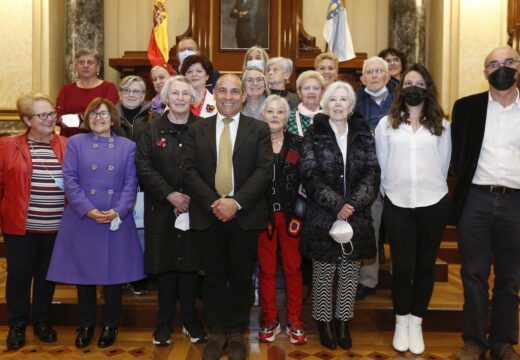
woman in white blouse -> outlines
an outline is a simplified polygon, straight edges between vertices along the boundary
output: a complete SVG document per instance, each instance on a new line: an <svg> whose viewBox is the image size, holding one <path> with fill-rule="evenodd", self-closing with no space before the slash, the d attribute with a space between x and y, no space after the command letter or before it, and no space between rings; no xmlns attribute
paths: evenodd
<svg viewBox="0 0 520 360"><path fill-rule="evenodd" d="M400 84L389 115L381 119L375 130L376 150L381 169L381 191L385 198L383 216L387 229L392 259L392 296L396 323L393 341L394 350L403 352L409 350L416 355L424 352L424 343L422 333L422 321L433 293L435 261L449 211L448 189L446 180L451 153L450 123L443 118L443 111L436 97L436 91L431 76L423 65L413 64L405 74Z"/></svg>

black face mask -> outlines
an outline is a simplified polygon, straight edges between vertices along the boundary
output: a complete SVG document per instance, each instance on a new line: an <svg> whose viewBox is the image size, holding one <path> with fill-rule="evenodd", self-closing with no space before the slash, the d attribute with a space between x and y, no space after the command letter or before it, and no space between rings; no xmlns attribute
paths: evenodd
<svg viewBox="0 0 520 360"><path fill-rule="evenodd" d="M407 105L412 106L416 106L418 105L426 99L427 95L427 90L421 87L415 86L408 86L410 87L403 88L402 91L402 95Z"/></svg>
<svg viewBox="0 0 520 360"><path fill-rule="evenodd" d="M503 66L498 69L489 75L488 76L488 80L491 86L496 89L501 91L506 90L510 88L514 85L516 81L515 77L518 70L505 66Z"/></svg>

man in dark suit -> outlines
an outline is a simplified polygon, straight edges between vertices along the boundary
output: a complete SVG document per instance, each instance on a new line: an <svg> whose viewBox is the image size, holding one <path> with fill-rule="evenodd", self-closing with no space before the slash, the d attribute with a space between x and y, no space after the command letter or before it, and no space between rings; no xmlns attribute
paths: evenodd
<svg viewBox="0 0 520 360"><path fill-rule="evenodd" d="M520 274L520 104L517 86L520 57L510 46L494 49L486 58L484 64L484 74L489 83L489 91L460 99L455 103L452 114L452 160L456 174L453 202L453 221L456 225L461 259L461 276L464 288L463 333L464 346L457 355L457 360L484 359L486 351L490 348L493 359L520 359L512 345L518 342L518 317ZM495 273L491 313L489 318L488 280L493 256Z"/></svg>
<svg viewBox="0 0 520 360"><path fill-rule="evenodd" d="M230 14L231 18L237 18L236 29L237 48L249 48L257 44L256 17L258 9L258 4L259 0L237 0Z"/></svg>
<svg viewBox="0 0 520 360"><path fill-rule="evenodd" d="M202 264L205 275L202 291L202 298L210 335L208 343L203 353L203 360L219 360L226 343L228 357L232 360L239 360L247 358L247 350L242 336L249 323L249 314L253 301L253 287L252 276L255 264L258 233L267 226L267 206L265 193L272 179L273 155L269 129L265 123L240 114L243 97L242 84L237 75L227 74L219 78L215 87L214 95L218 112L216 116L199 120L188 131L183 165L185 191L190 197L190 225L200 243Z"/></svg>

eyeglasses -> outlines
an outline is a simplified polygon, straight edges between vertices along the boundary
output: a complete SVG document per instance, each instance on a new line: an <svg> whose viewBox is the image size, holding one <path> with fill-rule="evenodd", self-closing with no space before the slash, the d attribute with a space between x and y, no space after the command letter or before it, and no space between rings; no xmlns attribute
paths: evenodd
<svg viewBox="0 0 520 360"><path fill-rule="evenodd" d="M45 112L36 114L32 114L33 117L36 116L40 118L40 119L44 121L48 119L49 116L51 119L55 119L57 116L57 112L55 111L51 111L53 112Z"/></svg>
<svg viewBox="0 0 520 360"><path fill-rule="evenodd" d="M370 75L378 75L382 74L386 72L384 69L371 69L367 70L363 73Z"/></svg>
<svg viewBox="0 0 520 360"><path fill-rule="evenodd" d="M260 77L256 77L258 78L246 78L245 81L248 84L253 84L257 83L259 84L264 82L264 78Z"/></svg>
<svg viewBox="0 0 520 360"><path fill-rule="evenodd" d="M491 70L495 70L503 66L505 66L513 68L515 65L515 64L520 62L519 60L515 60L515 59L510 58L501 63L497 61L492 61L485 66L486 69Z"/></svg>
<svg viewBox="0 0 520 360"><path fill-rule="evenodd" d="M105 119L109 117L110 116L110 112L106 111L103 111L97 112L94 111L88 114L89 119L96 119L99 114L100 119Z"/></svg>
<svg viewBox="0 0 520 360"><path fill-rule="evenodd" d="M131 89L121 89L121 92L126 95L139 95L144 94L144 92L143 90Z"/></svg>

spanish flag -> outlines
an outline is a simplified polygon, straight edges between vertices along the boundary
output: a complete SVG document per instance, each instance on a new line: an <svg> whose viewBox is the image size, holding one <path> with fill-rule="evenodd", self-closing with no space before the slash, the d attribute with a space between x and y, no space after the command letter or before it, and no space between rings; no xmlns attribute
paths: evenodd
<svg viewBox="0 0 520 360"><path fill-rule="evenodd" d="M148 54L148 58L152 66L168 63L169 57L168 30L167 10L166 9L165 0L153 0L153 27L149 41Z"/></svg>

